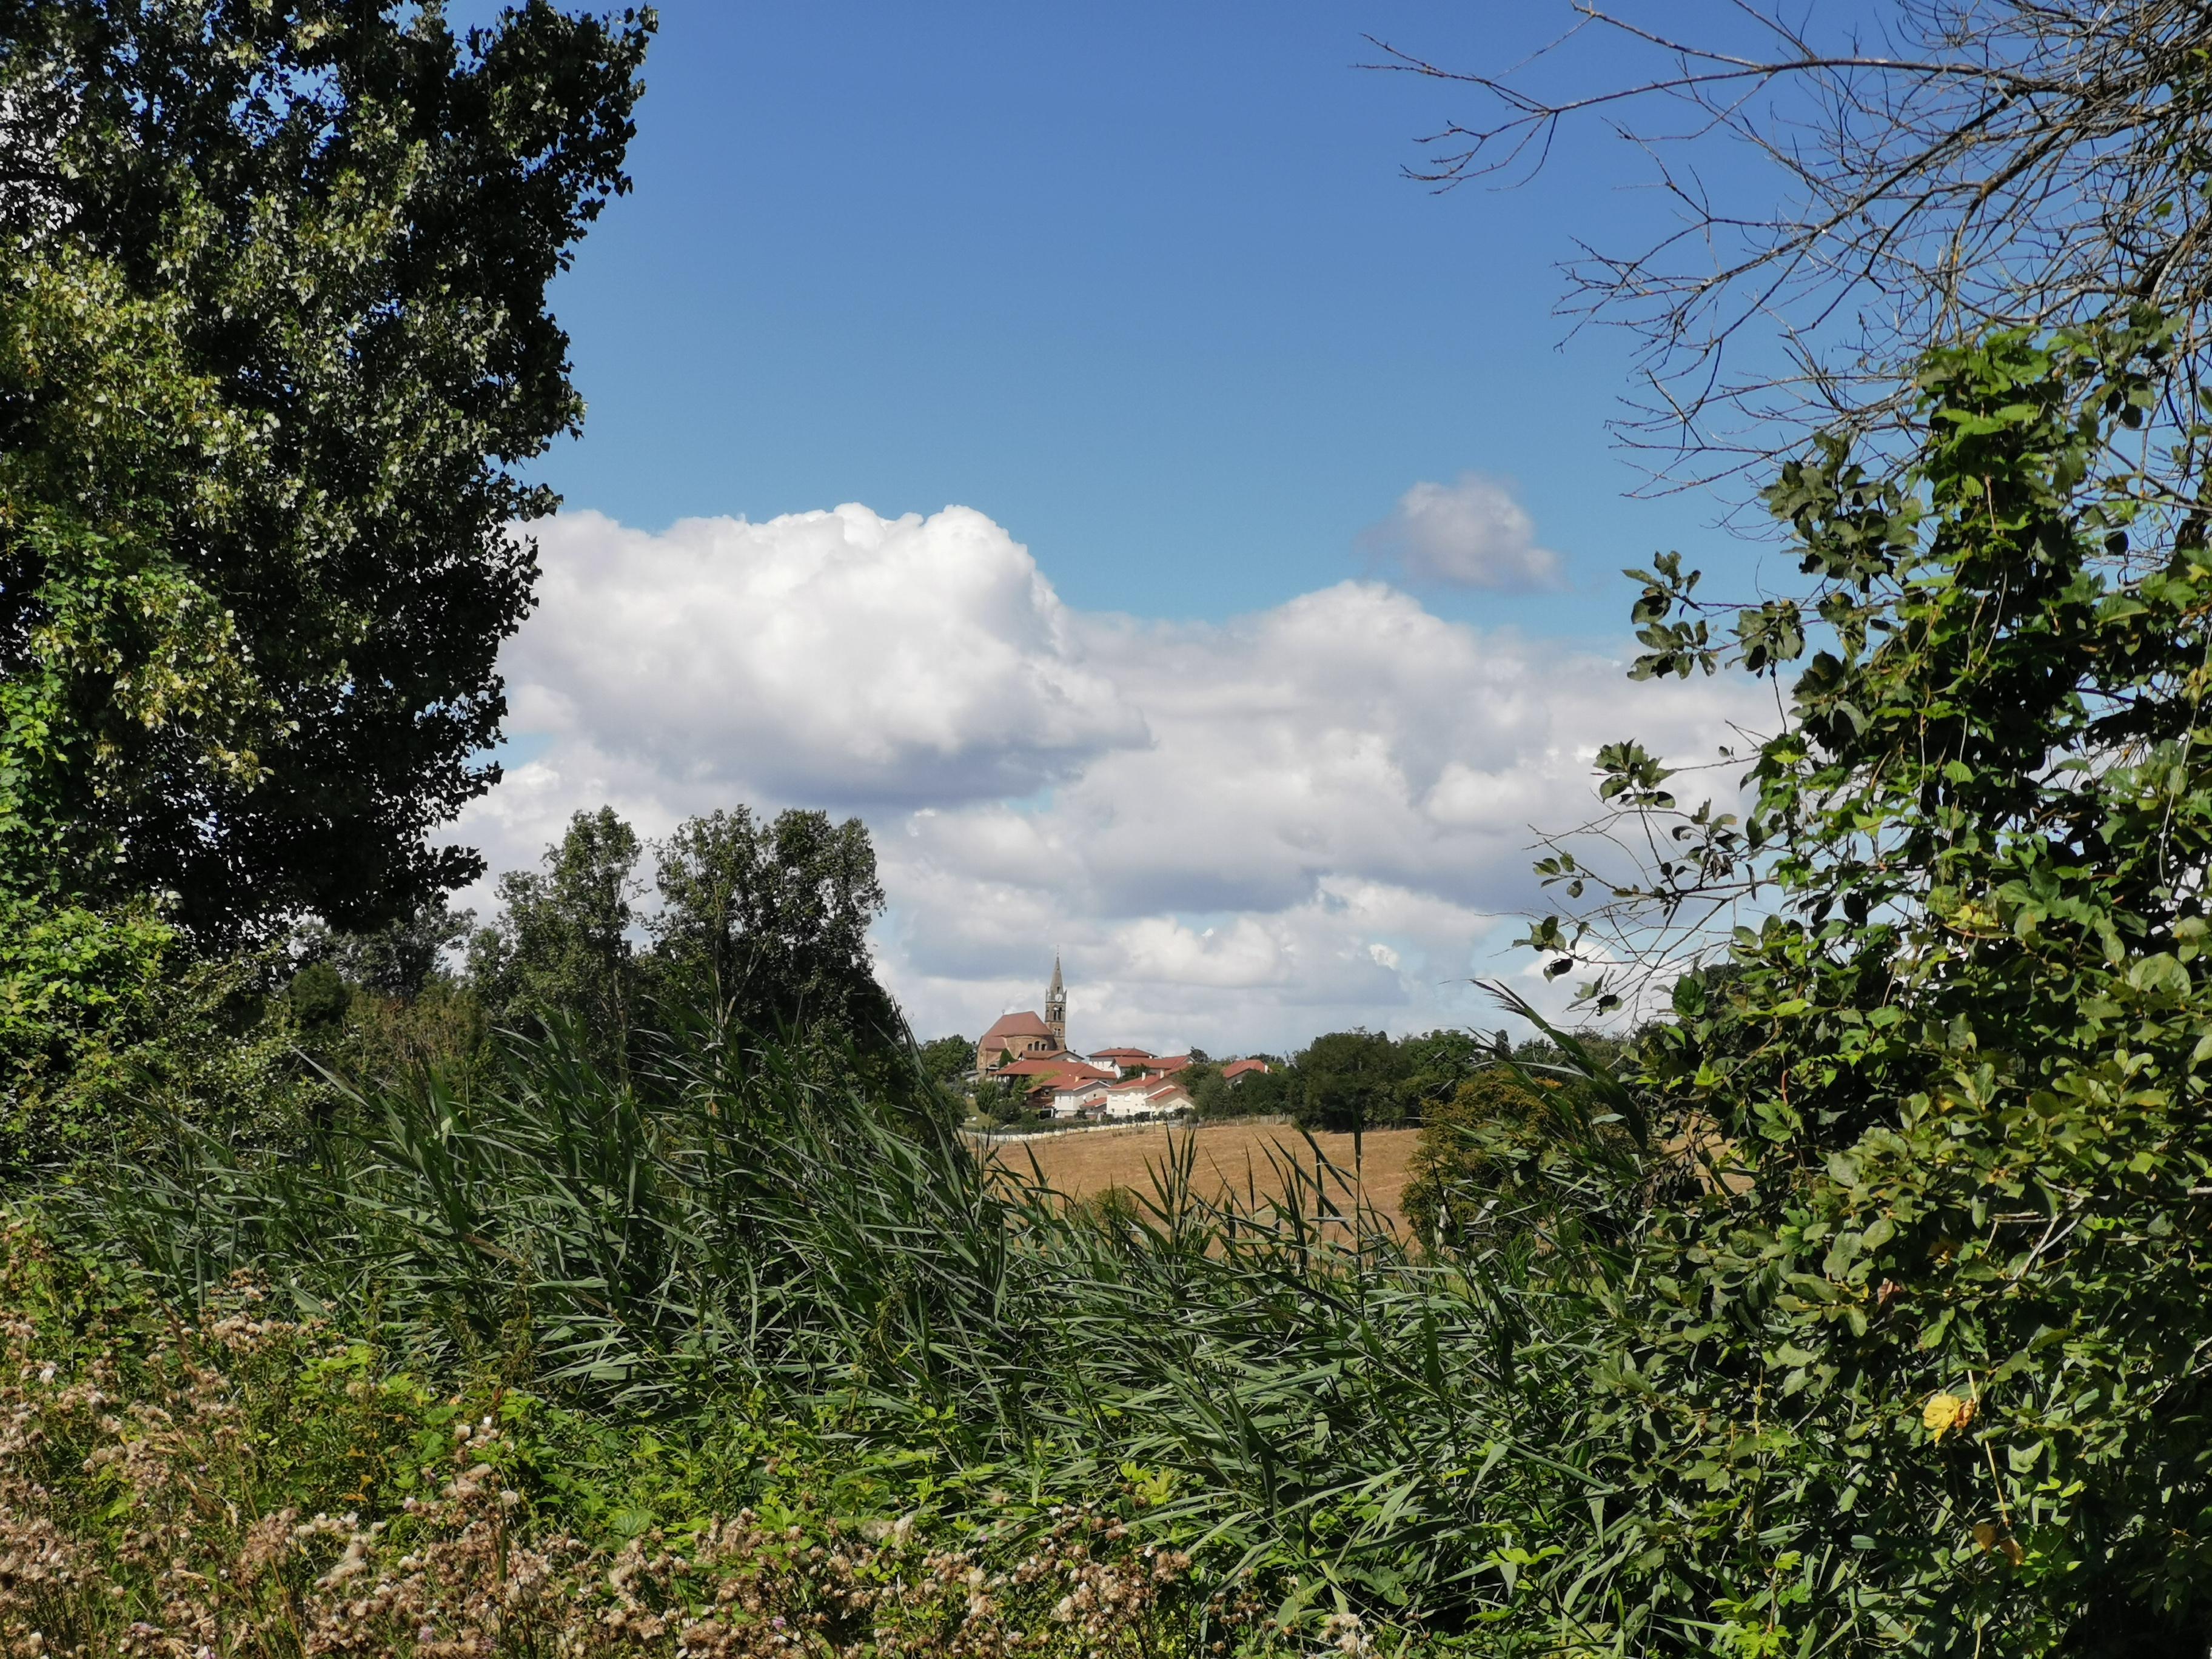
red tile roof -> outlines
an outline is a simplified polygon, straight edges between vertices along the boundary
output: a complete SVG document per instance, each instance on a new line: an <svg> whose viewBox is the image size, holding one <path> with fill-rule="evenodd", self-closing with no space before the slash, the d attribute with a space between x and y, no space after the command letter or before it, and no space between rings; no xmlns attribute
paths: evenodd
<svg viewBox="0 0 2212 1659"><path fill-rule="evenodd" d="M1040 1015L1031 1010L1004 1014L983 1035L981 1042L987 1046L993 1039L1018 1036L1051 1036L1051 1031Z"/></svg>
<svg viewBox="0 0 2212 1659"><path fill-rule="evenodd" d="M1069 1062L1063 1059L1050 1062L1050 1070L1030 1074L1048 1077L1057 1084L1063 1080L1072 1082L1114 1081L1116 1074L1077 1062Z"/></svg>
<svg viewBox="0 0 2212 1659"><path fill-rule="evenodd" d="M1041 1076L1053 1074L1067 1069L1071 1062L1062 1054L1035 1054L1024 1057L998 1069L997 1076Z"/></svg>
<svg viewBox="0 0 2212 1659"><path fill-rule="evenodd" d="M1079 1071L1071 1070L1061 1073L1048 1080L1042 1086L1056 1093L1079 1091L1110 1080L1093 1069L1086 1067Z"/></svg>
<svg viewBox="0 0 2212 1659"><path fill-rule="evenodd" d="M1095 1051L1091 1057L1095 1060L1139 1060L1152 1059L1151 1052L1133 1047Z"/></svg>
<svg viewBox="0 0 2212 1659"><path fill-rule="evenodd" d="M1225 1081L1249 1073L1268 1073L1271 1068L1265 1060L1255 1058L1231 1060L1222 1067L1222 1075Z"/></svg>

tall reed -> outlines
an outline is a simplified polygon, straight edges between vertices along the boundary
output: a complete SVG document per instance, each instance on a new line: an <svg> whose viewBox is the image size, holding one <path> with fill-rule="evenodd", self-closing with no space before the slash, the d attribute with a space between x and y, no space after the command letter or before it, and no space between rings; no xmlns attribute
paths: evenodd
<svg viewBox="0 0 2212 1659"><path fill-rule="evenodd" d="M352 1122L294 1164L257 1158L181 1130L164 1168L136 1170L78 1201L70 1224L179 1302L200 1301L246 1267L301 1309L414 1345L425 1362L503 1365L536 1387L622 1412L678 1412L707 1400L754 1394L846 1424L860 1451L924 1443L945 1449L974 1487L1018 1478L1069 1492L1130 1484L1148 1501L1146 1525L1297 1585L1304 1598L1454 1629L1504 1605L1532 1525L1590 1497L1582 1449L1555 1444L1589 1310L1513 1246L1458 1264L1413 1258L1320 1154L1284 1160L1279 1202L1201 1198L1187 1141L1131 1206L1102 1214L1069 1205L1036 1180L988 1173L954 1133L871 1102L836 1051L762 1042L702 1024L661 1041L626 1079L595 1068L566 1033L514 1045L502 1071L466 1093L434 1077L356 1094Z"/></svg>

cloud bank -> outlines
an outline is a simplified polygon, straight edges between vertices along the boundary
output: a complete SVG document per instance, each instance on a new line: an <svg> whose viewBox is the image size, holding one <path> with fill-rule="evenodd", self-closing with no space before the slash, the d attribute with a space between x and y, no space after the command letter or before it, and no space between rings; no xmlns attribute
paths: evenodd
<svg viewBox="0 0 2212 1659"><path fill-rule="evenodd" d="M1389 585L1349 581L1226 623L1191 625L1073 611L1003 528L965 507L891 520L849 506L767 521L690 520L651 536L585 512L541 526L542 607L504 653L517 738L507 781L456 826L499 869L531 864L574 810L610 801L650 836L687 814L738 801L859 811L873 830L893 909L878 933L879 966L921 1034L973 1033L1007 1008L1035 1006L1055 949L1066 956L1075 1041L1285 1048L1353 1023L1399 1030L1495 1018L1467 980L1525 968L1506 945L1534 896L1528 872L1530 826L1574 823L1590 811L1590 760L1599 743L1632 735L1659 753L1704 757L1749 707L1725 684L1632 688L1617 663L1550 642L1443 620Z"/></svg>

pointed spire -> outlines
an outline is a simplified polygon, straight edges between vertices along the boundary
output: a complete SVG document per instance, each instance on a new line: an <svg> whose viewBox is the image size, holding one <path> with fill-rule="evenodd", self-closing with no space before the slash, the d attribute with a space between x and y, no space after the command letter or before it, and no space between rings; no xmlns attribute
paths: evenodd
<svg viewBox="0 0 2212 1659"><path fill-rule="evenodd" d="M1055 951L1054 971L1046 1000L1044 1018L1054 1042L1060 1048L1065 1048L1066 1041L1066 1001L1060 958Z"/></svg>

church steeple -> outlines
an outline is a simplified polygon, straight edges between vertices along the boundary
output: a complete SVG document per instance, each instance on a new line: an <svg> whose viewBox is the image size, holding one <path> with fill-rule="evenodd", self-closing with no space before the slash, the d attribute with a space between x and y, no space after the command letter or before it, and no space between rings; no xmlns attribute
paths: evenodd
<svg viewBox="0 0 2212 1659"><path fill-rule="evenodd" d="M1060 957L1055 953L1053 973L1045 1003L1044 1019L1060 1048L1066 1048L1066 998Z"/></svg>

